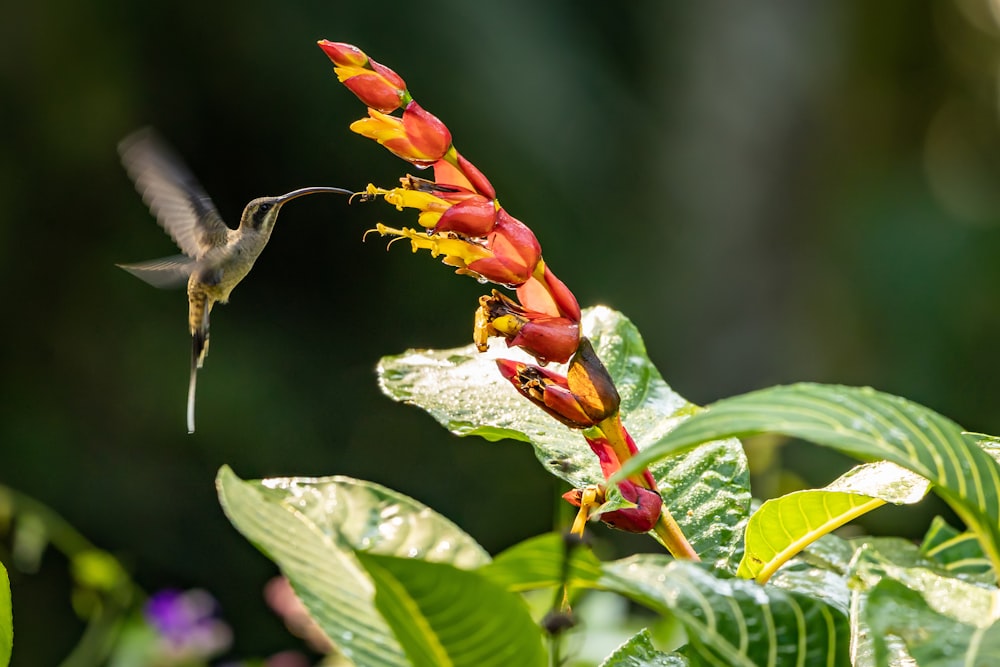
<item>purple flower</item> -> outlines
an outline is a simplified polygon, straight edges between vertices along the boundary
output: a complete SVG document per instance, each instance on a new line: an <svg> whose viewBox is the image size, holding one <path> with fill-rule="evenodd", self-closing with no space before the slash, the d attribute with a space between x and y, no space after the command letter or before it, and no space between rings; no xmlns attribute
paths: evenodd
<svg viewBox="0 0 1000 667"><path fill-rule="evenodd" d="M197 657L206 658L216 655L226 650L232 642L232 633L230 627L218 617L219 605L208 592L198 589L180 591L168 589L158 592L149 599L144 608L145 619L161 638L164 650L175 657L193 658Z"/></svg>

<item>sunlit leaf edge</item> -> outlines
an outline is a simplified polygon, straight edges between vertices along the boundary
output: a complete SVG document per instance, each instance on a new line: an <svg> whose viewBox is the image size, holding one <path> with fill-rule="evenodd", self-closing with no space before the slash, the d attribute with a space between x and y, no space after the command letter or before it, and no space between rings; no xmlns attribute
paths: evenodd
<svg viewBox="0 0 1000 667"><path fill-rule="evenodd" d="M867 461L887 459L918 474L935 483L935 490L977 535L995 570L1000 562L1000 466L953 422L929 409L902 398L868 388L802 383L769 388L719 401L690 419L625 465L618 476L624 476L652 462L694 448L700 443L724 437L741 437L771 432L803 438ZM916 447L903 428L922 446Z"/></svg>
<svg viewBox="0 0 1000 667"><path fill-rule="evenodd" d="M6 667L9 663L12 654L13 638L13 625L11 592L8 574L4 565L0 562L0 667Z"/></svg>
<svg viewBox="0 0 1000 667"><path fill-rule="evenodd" d="M737 570L737 576L756 579L760 583L767 581L779 567L821 537L857 518L889 502L896 504L912 504L923 498L929 490L929 483L924 479L894 464L884 461L856 466L823 489L803 490L765 501L757 511L752 514L747 524L744 553ZM797 530L789 530L789 524L800 523Z"/></svg>
<svg viewBox="0 0 1000 667"><path fill-rule="evenodd" d="M375 608L371 595L372 586L367 574L352 552L336 545L300 513L265 497L251 482L240 479L228 466L223 466L216 477L219 499L224 511L236 529L253 545L280 568L313 618L326 635L350 658L372 667L407 667L409 663L391 631Z"/></svg>
<svg viewBox="0 0 1000 667"><path fill-rule="evenodd" d="M745 579L720 577L703 564L686 561L670 561L658 554L642 554L604 564L604 575L599 583L600 588L617 592L660 613L672 613L685 627L690 643L682 648L685 654L709 664L731 667L773 667L785 664L825 665L829 667L848 667L850 663L848 647L849 628L847 614L839 607L819 598L772 586L761 586ZM822 635L801 635L805 613L803 605L807 607L815 629L822 626ZM791 624L776 623L773 606L778 605L796 620ZM757 652L763 648L771 657L762 663L747 652ZM757 645L747 633L764 638L764 645ZM749 623L743 609L759 616ZM725 622L716 617L717 613L727 614ZM783 653L780 662L777 656L779 650ZM778 636L790 632L790 638ZM794 647L794 657L787 654Z"/></svg>
<svg viewBox="0 0 1000 667"><path fill-rule="evenodd" d="M415 667L446 665L454 667L505 667L512 664L541 667L545 662L540 629L533 621L523 600L476 570L465 570L446 564L359 552L358 557L376 585L375 602Z"/></svg>

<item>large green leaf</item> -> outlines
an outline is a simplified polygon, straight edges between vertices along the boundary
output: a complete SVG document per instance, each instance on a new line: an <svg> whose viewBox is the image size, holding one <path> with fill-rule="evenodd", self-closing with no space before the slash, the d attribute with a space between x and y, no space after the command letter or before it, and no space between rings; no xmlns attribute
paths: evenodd
<svg viewBox="0 0 1000 667"><path fill-rule="evenodd" d="M938 563L949 571L959 576L967 576L992 581L994 577L991 566L974 534L967 531L960 531L949 525L942 517L938 516L932 522L920 546L921 555Z"/></svg>
<svg viewBox="0 0 1000 667"><path fill-rule="evenodd" d="M617 649L601 663L600 667L688 667L689 661L685 658L677 654L667 654L656 649L652 642L648 629L643 629Z"/></svg>
<svg viewBox="0 0 1000 667"><path fill-rule="evenodd" d="M376 606L391 627L414 667L506 667L510 665L540 666L546 663L539 627L532 621L527 607L521 599L477 572L464 571L448 564L362 553L357 555L374 581Z"/></svg>
<svg viewBox="0 0 1000 667"><path fill-rule="evenodd" d="M884 667L900 663L891 658L891 647L886 640L891 637L901 638L909 655L921 667L987 667L1000 664L1000 625L993 617L985 617L981 623L964 622L935 610L920 593L893 579L883 579L870 591L865 612L866 620L871 630L877 666Z"/></svg>
<svg viewBox="0 0 1000 667"><path fill-rule="evenodd" d="M0 562L0 667L6 667L9 663L12 651L13 637L12 601L8 575L4 566Z"/></svg>
<svg viewBox="0 0 1000 667"><path fill-rule="evenodd" d="M746 532L745 550L736 575L756 579L761 583L769 579L780 566L812 542L859 516L888 502L899 504L913 504L925 496L929 487L927 480L892 463L884 461L855 467L823 489L798 491L765 502L750 518Z"/></svg>
<svg viewBox="0 0 1000 667"><path fill-rule="evenodd" d="M991 623L997 616L1000 593L996 587L988 587L956 577L936 563L927 560L921 555L917 546L900 538L869 538L858 543L850 571L852 584L858 590L870 589L885 579L893 579L924 596L933 610L965 623L978 626Z"/></svg>
<svg viewBox="0 0 1000 667"><path fill-rule="evenodd" d="M643 451L623 468L622 474L718 438L774 432L810 440L864 460L889 460L930 480L939 494L978 536L995 569L1000 565L1000 466L979 446L974 436L964 434L959 426L934 411L901 398L870 389L811 384L799 384L771 388L720 401L688 420L658 442Z"/></svg>
<svg viewBox="0 0 1000 667"><path fill-rule="evenodd" d="M566 585L571 588L583 588L594 587L601 575L601 565L589 547L564 535L551 533L528 539L498 554L492 562L479 569L480 573L510 591L522 591Z"/></svg>
<svg viewBox="0 0 1000 667"><path fill-rule="evenodd" d="M913 664L906 643L894 634L888 636L879 628L870 626L869 593L883 581L894 580L922 597L934 612L950 618L955 622L983 628L995 620L998 607L998 590L993 586L985 586L970 582L955 576L940 564L925 558L918 547L907 539L887 538L860 538L849 541L854 551L850 564L845 573L851 583L852 597L852 648L855 654L855 667L865 667L886 664L903 667ZM899 618L901 623L906 624L909 620Z"/></svg>
<svg viewBox="0 0 1000 667"><path fill-rule="evenodd" d="M716 577L702 565L685 561L674 561L659 555L640 555L605 565L605 575L600 582L603 587L616 591L662 613L672 613L685 627L690 642L685 651L694 663L730 667L773 667L789 665L808 667L850 666L848 620L842 609L815 598L769 585L763 586L751 581Z"/></svg>
<svg viewBox="0 0 1000 667"><path fill-rule="evenodd" d="M377 367L381 388L391 398L421 407L452 432L461 436L476 435L492 440L507 438L531 443L537 457L550 472L577 487L604 482L598 462L580 434L560 424L519 395L496 371L496 358L532 360L519 350L507 348L496 340L487 353L478 353L473 345L447 350L411 350L401 355L383 358ZM747 465L740 442L732 439L713 443L668 462L660 462L650 468L667 504L694 547L705 560L726 560L740 544L750 501ZM625 316L600 306L585 311L582 326L614 380L620 394L623 420L640 449L656 442L681 421L698 409L669 388L649 359L638 331Z"/></svg>
<svg viewBox="0 0 1000 667"><path fill-rule="evenodd" d="M471 538L446 519L412 499L375 484L345 477L309 478L280 478L257 481L242 481L227 467L221 468L216 482L224 511L237 529L280 567L315 620L334 643L357 664L374 667L410 664L391 630L375 607L373 583L358 560L355 551L443 562L463 568L474 568L489 562L489 557Z"/></svg>

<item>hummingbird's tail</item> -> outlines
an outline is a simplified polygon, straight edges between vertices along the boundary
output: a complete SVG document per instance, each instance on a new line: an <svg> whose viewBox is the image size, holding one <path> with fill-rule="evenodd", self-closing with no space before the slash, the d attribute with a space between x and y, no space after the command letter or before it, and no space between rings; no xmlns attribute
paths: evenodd
<svg viewBox="0 0 1000 667"><path fill-rule="evenodd" d="M197 374L198 366L193 360L191 368L187 405L187 426L189 434L193 434L195 430L195 399Z"/></svg>
<svg viewBox="0 0 1000 667"><path fill-rule="evenodd" d="M192 330L192 353L187 408L187 424L189 435L195 431L195 399L197 376L198 369L202 366L208 351L209 341L209 331L208 322L210 307L203 305L199 326Z"/></svg>

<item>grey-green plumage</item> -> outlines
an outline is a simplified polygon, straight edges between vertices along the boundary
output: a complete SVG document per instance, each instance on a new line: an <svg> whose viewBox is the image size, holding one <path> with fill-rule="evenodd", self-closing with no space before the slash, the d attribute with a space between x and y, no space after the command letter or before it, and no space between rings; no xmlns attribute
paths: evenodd
<svg viewBox="0 0 1000 667"><path fill-rule="evenodd" d="M151 129L142 129L120 141L118 148L124 166L140 194L160 224L184 254L133 264L118 264L122 268L157 287L177 286L186 281L189 305L189 328L192 338L192 355L187 408L188 433L194 433L194 402L197 372L202 365L208 350L210 313L215 303L226 303L232 290L249 272L268 241L282 205L292 199L309 194L325 192L351 195L351 191L332 187L301 188L280 196L256 198L245 206L238 229L232 229L225 224L211 200L184 164Z"/></svg>

